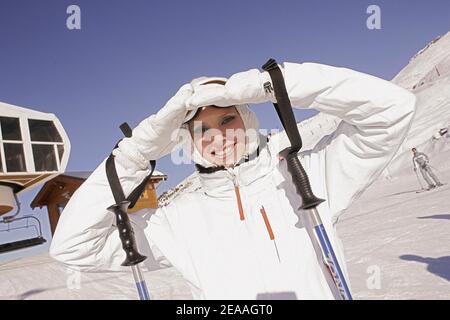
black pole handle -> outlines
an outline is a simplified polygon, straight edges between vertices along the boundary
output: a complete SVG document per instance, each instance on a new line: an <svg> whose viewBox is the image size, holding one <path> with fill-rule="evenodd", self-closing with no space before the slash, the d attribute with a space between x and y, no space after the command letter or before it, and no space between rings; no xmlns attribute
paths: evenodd
<svg viewBox="0 0 450 320"><path fill-rule="evenodd" d="M108 207L108 210L114 213L116 217L116 222L119 233L119 236L122 243L122 247L126 254L126 258L122 264L122 266L132 266L144 261L147 257L140 254L138 251L134 234L128 215L127 210L130 203L129 201L122 201L121 203L112 205L113 206Z"/></svg>
<svg viewBox="0 0 450 320"><path fill-rule="evenodd" d="M263 70L267 71L271 78L277 103L273 103L276 109L291 144L291 146L280 152L280 156L287 161L288 172L291 174L297 193L302 198L302 205L299 209L311 209L315 207L325 200L316 197L313 193L308 176L301 163L297 154L302 146L302 142L286 87L283 75L275 59L270 59L262 66Z"/></svg>
<svg viewBox="0 0 450 320"><path fill-rule="evenodd" d="M280 154L287 162L287 167L288 171L291 175L292 179L298 195L302 198L302 204L299 208L305 210L314 208L326 200L324 200L315 196L312 190L308 176L301 163L299 159L297 154L297 150L289 148L284 149Z"/></svg>

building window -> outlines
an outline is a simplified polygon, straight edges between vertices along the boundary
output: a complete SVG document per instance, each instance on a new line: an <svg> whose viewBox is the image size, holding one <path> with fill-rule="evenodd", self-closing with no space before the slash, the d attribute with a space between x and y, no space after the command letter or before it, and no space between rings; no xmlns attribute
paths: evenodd
<svg viewBox="0 0 450 320"><path fill-rule="evenodd" d="M6 117L0 117L0 120L2 135L3 140L8 140L21 141L22 139L20 127L20 123L18 118Z"/></svg>
<svg viewBox="0 0 450 320"><path fill-rule="evenodd" d="M64 145L57 145L58 152L59 158L60 162L61 161L64 153Z"/></svg>
<svg viewBox="0 0 450 320"><path fill-rule="evenodd" d="M50 142L62 142L62 139L55 126L52 121L44 120L28 119L29 125L31 141Z"/></svg>
<svg viewBox="0 0 450 320"><path fill-rule="evenodd" d="M26 167L24 154L23 145L15 143L3 143L4 148L6 170L9 172L26 172Z"/></svg>
<svg viewBox="0 0 450 320"><path fill-rule="evenodd" d="M46 171L58 171L57 164L55 154L55 150L53 145L39 144L33 144L32 147L33 154L35 167L35 170L39 172Z"/></svg>

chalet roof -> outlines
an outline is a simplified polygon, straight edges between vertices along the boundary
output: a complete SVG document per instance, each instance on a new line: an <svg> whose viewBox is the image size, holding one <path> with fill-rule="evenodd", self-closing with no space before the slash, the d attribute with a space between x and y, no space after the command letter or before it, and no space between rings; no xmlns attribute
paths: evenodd
<svg viewBox="0 0 450 320"><path fill-rule="evenodd" d="M92 171L74 171L72 172L66 172L61 174L46 182L41 188L33 200L30 205L33 209L37 207L42 207L48 204L49 198L57 196L63 202L67 200L61 199L61 196L66 198L72 193L91 175ZM155 170L150 180L154 182L163 181L167 179L167 175ZM63 194L68 190L69 190L69 194Z"/></svg>

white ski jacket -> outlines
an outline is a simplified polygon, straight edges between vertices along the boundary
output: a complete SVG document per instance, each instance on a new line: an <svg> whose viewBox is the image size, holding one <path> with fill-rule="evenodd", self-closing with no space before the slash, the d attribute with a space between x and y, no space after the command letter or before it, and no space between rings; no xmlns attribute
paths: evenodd
<svg viewBox="0 0 450 320"><path fill-rule="evenodd" d="M141 253L153 257L162 265L169 263L179 270L188 282L196 299L246 299L269 298L334 299L322 271L322 264L317 258L303 223L297 216L301 204L286 169L286 163L277 157L280 134L262 146L259 157L229 170L200 175L202 187L198 190L179 195L166 206L153 210L144 210L130 215ZM311 150L301 150L299 157L309 177L314 194L326 200L317 208L345 271L345 266L341 245L335 231L336 220L354 200L367 188L389 163L407 134L415 111L415 98L413 94L387 81L347 69L309 63L285 63L283 69L287 89L293 106L312 108L339 117L342 121L334 134L325 137ZM51 245L50 255L68 266L75 266L86 271L111 270L129 270L120 266L125 257L114 221L114 215L105 209L115 202L106 179L104 160L88 179L75 193L63 211ZM132 171L116 162L118 174L126 195L139 184L149 171L136 167ZM148 259L146 266L153 268L152 259ZM130 161L129 166L136 166Z"/></svg>

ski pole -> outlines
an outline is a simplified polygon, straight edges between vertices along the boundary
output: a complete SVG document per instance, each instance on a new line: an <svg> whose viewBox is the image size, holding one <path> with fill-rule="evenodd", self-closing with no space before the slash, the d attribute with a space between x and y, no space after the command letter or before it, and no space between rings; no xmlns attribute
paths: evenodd
<svg viewBox="0 0 450 320"><path fill-rule="evenodd" d="M112 205L107 209L116 215L116 222L119 232L119 236L122 243L122 247L126 254L126 257L121 266L131 266L136 286L140 300L150 300L150 298L146 284L141 272L138 264L147 258L138 252L133 230L128 215L127 210L130 203L129 201L122 201L121 203Z"/></svg>
<svg viewBox="0 0 450 320"><path fill-rule="evenodd" d="M421 187L421 190L424 190L424 188L420 180L419 176L417 172L417 169L414 170L418 181Z"/></svg>
<svg viewBox="0 0 450 320"><path fill-rule="evenodd" d="M112 212L116 215L116 223L123 249L126 253L126 257L124 261L121 265L131 267L136 286L140 300L150 300L150 296L144 279L138 264L144 261L147 257L139 253L137 247L133 229L129 219L127 210L131 204L135 204L145 187L155 168L155 161L149 161L152 168L150 173L130 194L126 199L119 179L116 168L113 154L111 153L105 164L107 179L111 189L114 199L116 203L106 209ZM120 127L126 137L132 137L132 131L127 123L123 123Z"/></svg>
<svg viewBox="0 0 450 320"><path fill-rule="evenodd" d="M283 76L277 62L273 59L269 59L262 67L264 70L269 72L273 84L273 88L270 87L270 83L264 84L265 90L274 90L277 103L274 104L276 110L292 146L283 150L280 154L286 161L288 170L292 177L297 193L302 198L302 206L298 209L302 209L309 217L313 227L315 234L319 241L321 252L315 252L320 256L325 257L325 259L335 286L330 289L334 292L338 291L341 299L346 300L353 300L345 278L334 251L317 209L317 206L324 201L313 194L307 174L300 161L297 154L302 146L302 140L296 123L295 118L286 88ZM312 233L308 232L314 247L317 241L313 237ZM325 274L326 279L330 276Z"/></svg>
<svg viewBox="0 0 450 320"><path fill-rule="evenodd" d="M442 175L441 171L435 167L430 165L429 166L429 167L440 175Z"/></svg>

